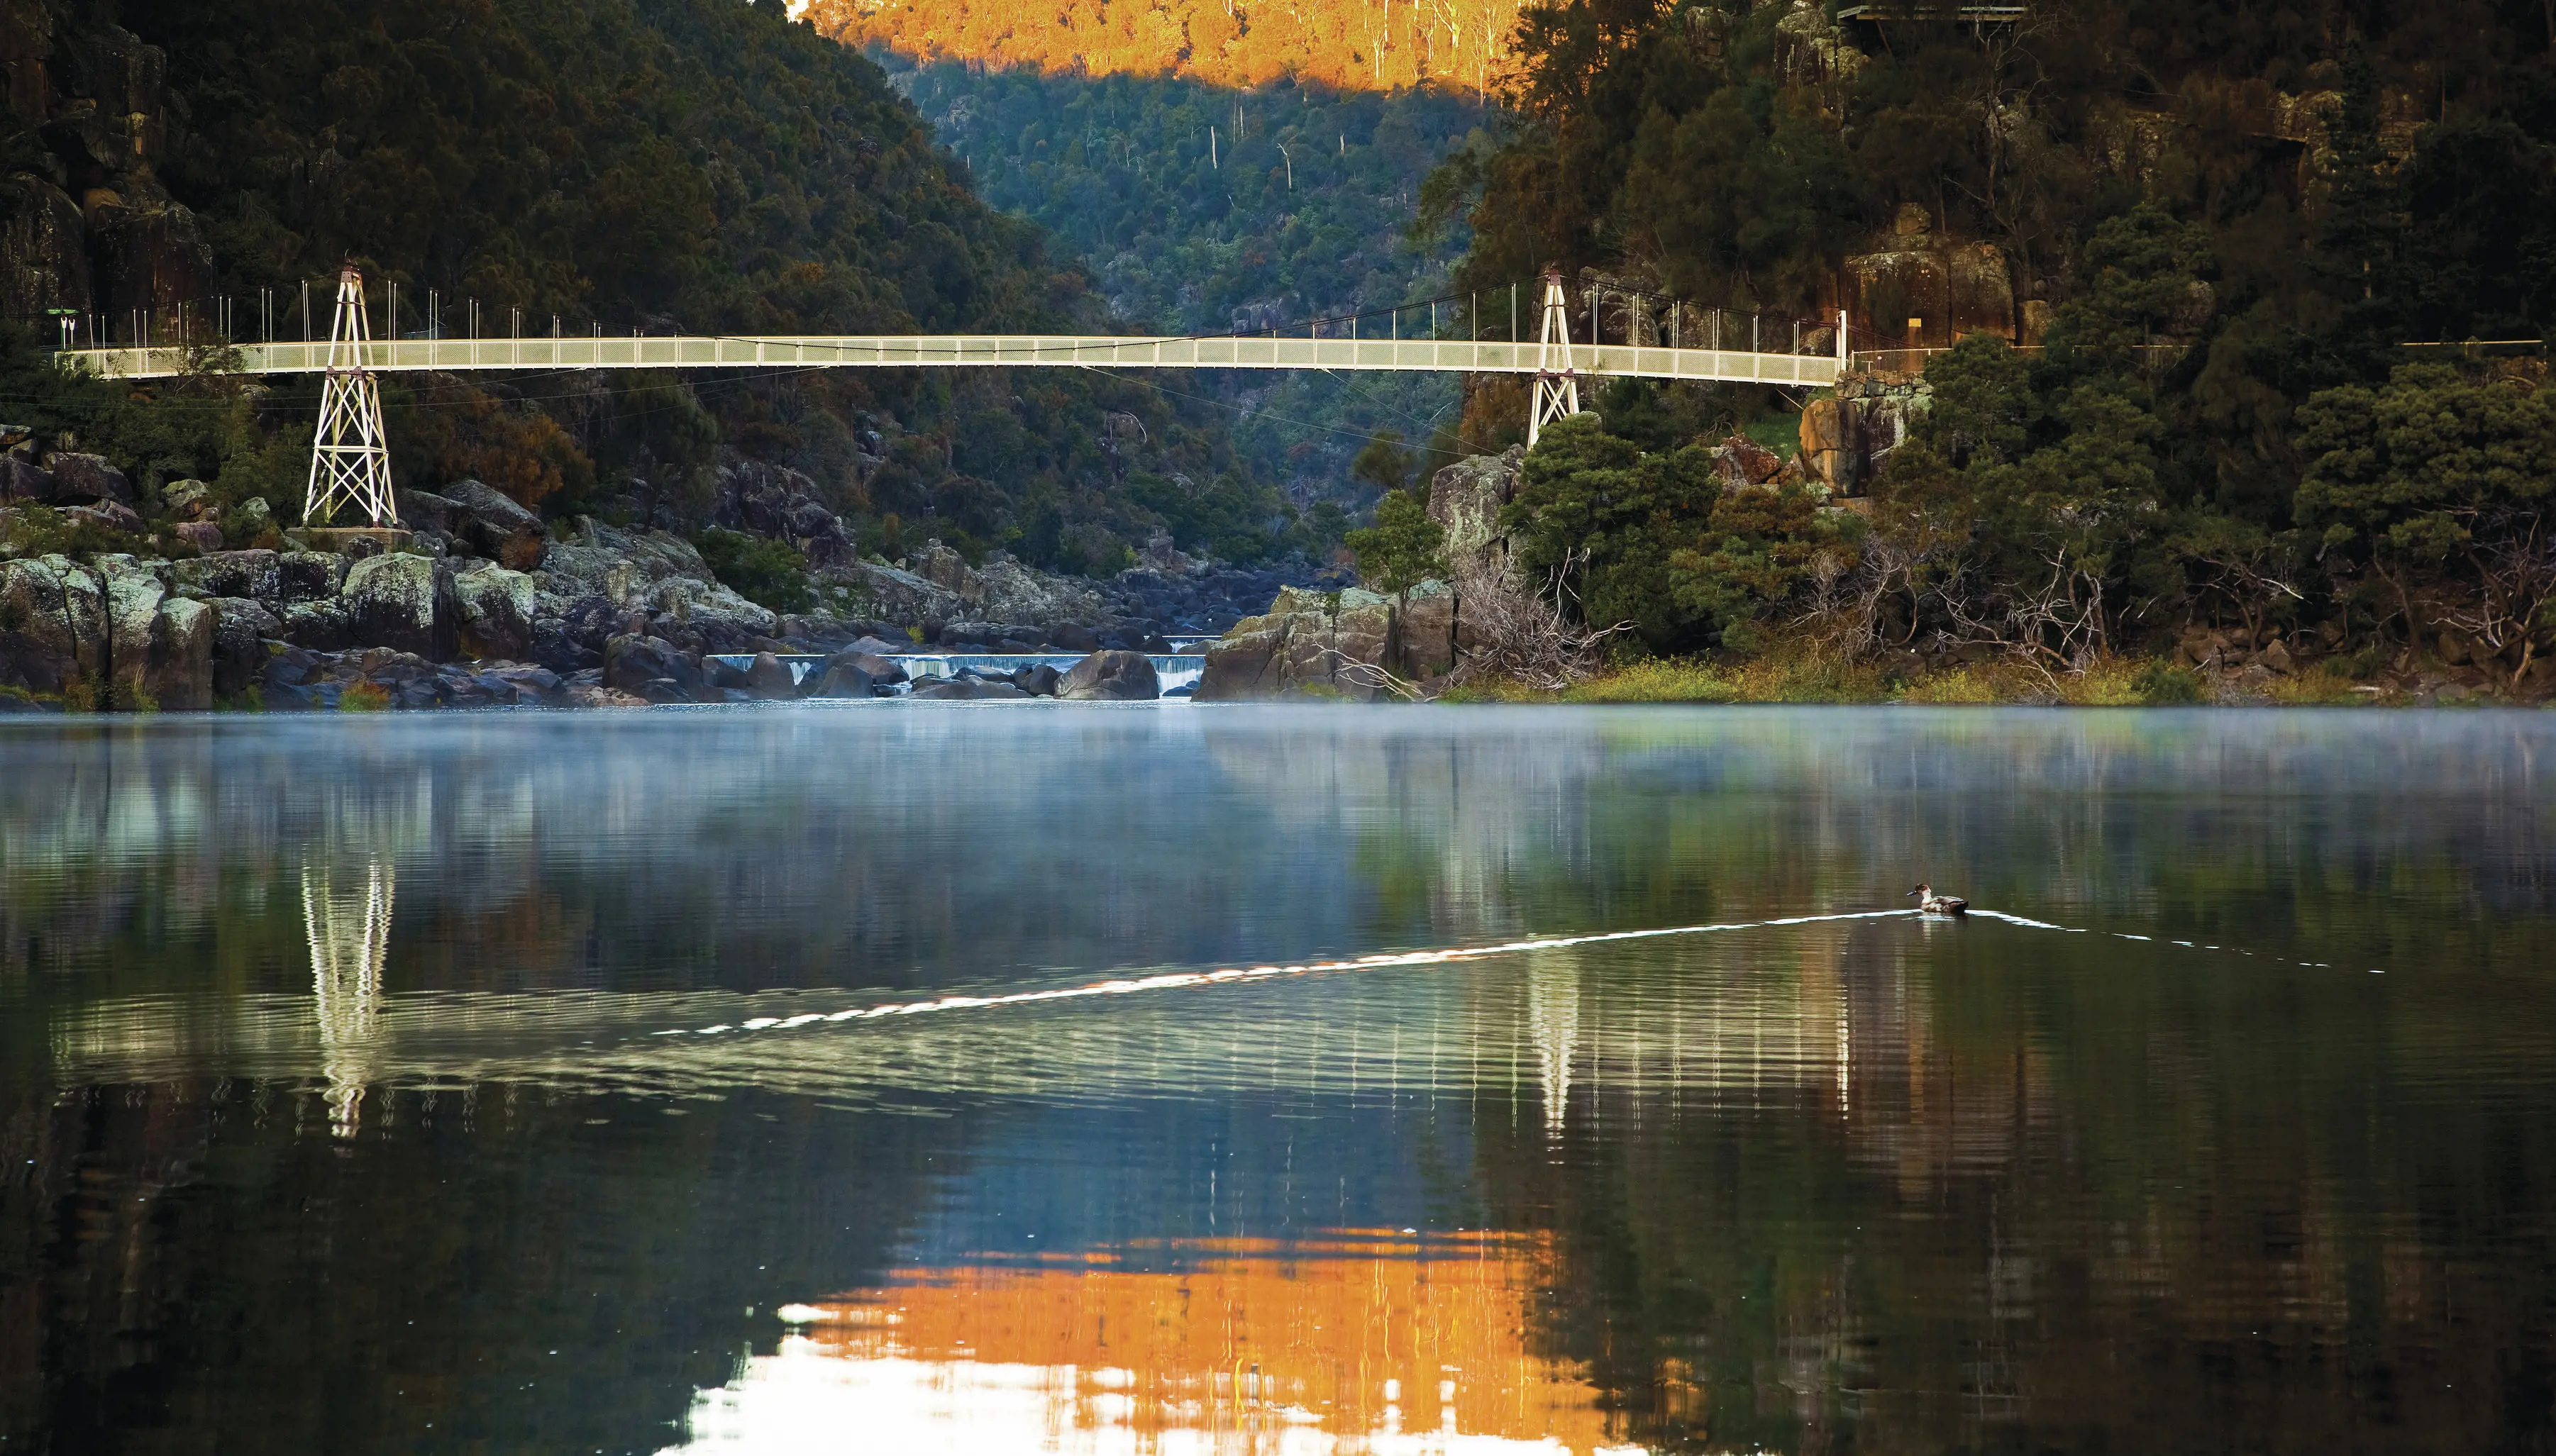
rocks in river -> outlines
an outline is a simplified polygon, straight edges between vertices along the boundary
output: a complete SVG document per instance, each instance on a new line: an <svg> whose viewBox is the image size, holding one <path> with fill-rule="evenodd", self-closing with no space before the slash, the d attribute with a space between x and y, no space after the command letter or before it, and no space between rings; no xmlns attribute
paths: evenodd
<svg viewBox="0 0 2556 1456"><path fill-rule="evenodd" d="M909 697L920 700L1025 700L1033 696L1010 682L969 678L934 679L923 682L912 689Z"/></svg>
<svg viewBox="0 0 2556 1456"><path fill-rule="evenodd" d="M891 659L856 643L853 648L832 655L829 660L828 668L846 666L856 668L875 683L895 684L907 681L908 673L904 667Z"/></svg>
<svg viewBox="0 0 2556 1456"><path fill-rule="evenodd" d="M853 662L836 660L829 664L810 696L829 699L865 698L875 695L877 680Z"/></svg>
<svg viewBox="0 0 2556 1456"><path fill-rule="evenodd" d="M370 705L397 710L481 707L566 706L575 701L575 690L558 674L532 664L463 665L431 663L417 656L379 648L341 654L322 654L276 643L257 677L264 707L273 711L340 709L352 705L345 693L359 686L370 689Z"/></svg>
<svg viewBox="0 0 2556 1456"><path fill-rule="evenodd" d="M1059 696L1063 675L1055 667L1039 663L1012 674L1012 684L1035 696Z"/></svg>
<svg viewBox="0 0 2556 1456"><path fill-rule="evenodd" d="M745 673L745 689L752 697L763 700L779 700L798 697L797 682L792 668L771 652L759 652L753 658Z"/></svg>
<svg viewBox="0 0 2556 1456"><path fill-rule="evenodd" d="M706 684L701 659L685 654L663 639L625 634L611 638L605 647L601 683L652 701L700 701ZM674 695L650 691L651 684L671 683Z"/></svg>
<svg viewBox="0 0 2556 1456"><path fill-rule="evenodd" d="M1151 701L1161 696L1158 676L1149 658L1138 652L1105 650L1087 656L1066 671L1057 686L1056 696L1065 700Z"/></svg>

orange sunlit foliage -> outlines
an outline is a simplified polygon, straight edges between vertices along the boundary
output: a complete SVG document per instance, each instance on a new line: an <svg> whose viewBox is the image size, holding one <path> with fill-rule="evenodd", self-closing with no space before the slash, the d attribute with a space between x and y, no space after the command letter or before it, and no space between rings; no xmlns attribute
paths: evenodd
<svg viewBox="0 0 2556 1456"><path fill-rule="evenodd" d="M1428 86L1483 92L1500 84L1523 0L813 0L807 18L823 32L853 45L881 44L906 55L1094 75L1175 73L1212 84L1249 86L1289 77L1344 89L1394 89Z"/></svg>
<svg viewBox="0 0 2556 1456"><path fill-rule="evenodd" d="M812 1338L830 1357L1043 1370L1051 1429L1129 1429L1145 1440L1180 1431L1248 1439L1254 1432L1317 1429L1347 1450L1389 1433L1450 1432L1529 1443L1548 1441L1581 1456L1607 1448L1604 1418L1591 1384L1530 1349L1531 1304L1549 1259L1543 1242L1482 1233L1415 1241L1385 1233L1345 1231L1321 1244L1200 1240L1115 1255L906 1272L885 1285L826 1303ZM1123 1260L1151 1255L1175 1271L1125 1269Z"/></svg>

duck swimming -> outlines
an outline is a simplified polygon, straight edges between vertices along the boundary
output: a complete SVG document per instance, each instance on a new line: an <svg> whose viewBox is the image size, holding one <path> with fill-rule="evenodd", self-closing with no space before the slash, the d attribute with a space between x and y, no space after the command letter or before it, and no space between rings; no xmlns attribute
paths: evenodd
<svg viewBox="0 0 2556 1456"><path fill-rule="evenodd" d="M1919 913L1924 914L1936 914L1960 916L1967 912L1967 901L1963 898L1937 894L1929 884L1921 883L1909 893L1909 897L1920 899Z"/></svg>

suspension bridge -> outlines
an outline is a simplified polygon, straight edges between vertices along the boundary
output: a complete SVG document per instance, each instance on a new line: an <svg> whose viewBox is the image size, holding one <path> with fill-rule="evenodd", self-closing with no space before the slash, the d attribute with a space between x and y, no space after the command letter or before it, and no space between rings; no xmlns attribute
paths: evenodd
<svg viewBox="0 0 2556 1456"><path fill-rule="evenodd" d="M1598 341L1598 302L1593 296L1585 338L1576 338L1562 276L1546 274L1539 336L1534 341L1398 337L1398 309L1384 338L1336 337L1234 334L1198 336L999 335L772 336L673 335L428 338L372 338L360 275L350 268L341 275L329 339L229 344L215 352L191 343L63 349L56 357L67 367L105 378L140 381L202 372L326 375L305 519L328 521L339 504L351 505L379 527L397 527L376 375L385 373L667 369L963 368L1242 369L1511 374L1533 376L1528 436L1531 445L1548 423L1581 410L1579 384L1603 378L1749 384L1804 389L1830 386L1848 368L1846 317L1838 316L1833 353L1720 347L1719 325L1705 345Z"/></svg>

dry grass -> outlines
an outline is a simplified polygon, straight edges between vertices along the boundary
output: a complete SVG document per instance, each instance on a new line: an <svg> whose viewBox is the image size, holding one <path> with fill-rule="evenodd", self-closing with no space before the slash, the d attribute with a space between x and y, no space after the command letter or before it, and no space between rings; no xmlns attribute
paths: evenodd
<svg viewBox="0 0 2556 1456"><path fill-rule="evenodd" d="M1648 660L1613 667L1558 693L1503 679L1474 679L1445 696L1449 702L1679 703L1895 703L1912 705L1986 706L2033 704L2099 707L2191 705L2212 702L2219 694L2199 673L2164 659L2104 657L2079 673L2044 674L2025 663L2005 658L1925 671L1903 680L1887 679L1880 668L1848 663L1832 653L1795 648L1733 665L1696 659ZM2356 681L2341 663L2321 663L2265 683L2254 700L2283 705L2364 705L2401 701L2400 695L2356 691Z"/></svg>
<svg viewBox="0 0 2556 1456"><path fill-rule="evenodd" d="M2314 664L2290 675L2274 677L2260 687L2264 696L2273 703L2292 706L2364 704L2389 698L2394 695L2356 692L2354 679L2342 664L2330 660Z"/></svg>
<svg viewBox="0 0 2556 1456"><path fill-rule="evenodd" d="M2059 675L2056 680L2059 701L2072 706L2146 706L2150 700L2138 679L2152 666L2148 662L2123 659L2109 654L2094 660L2082 672Z"/></svg>
<svg viewBox="0 0 2556 1456"><path fill-rule="evenodd" d="M2047 687L2038 676L2009 662L1961 666L1924 673L1903 683L1893 700L1907 704L1985 706L2031 701L2047 697Z"/></svg>
<svg viewBox="0 0 2556 1456"><path fill-rule="evenodd" d="M387 690L372 682L358 681L345 687L337 700L337 712L385 712L390 706L390 697Z"/></svg>

